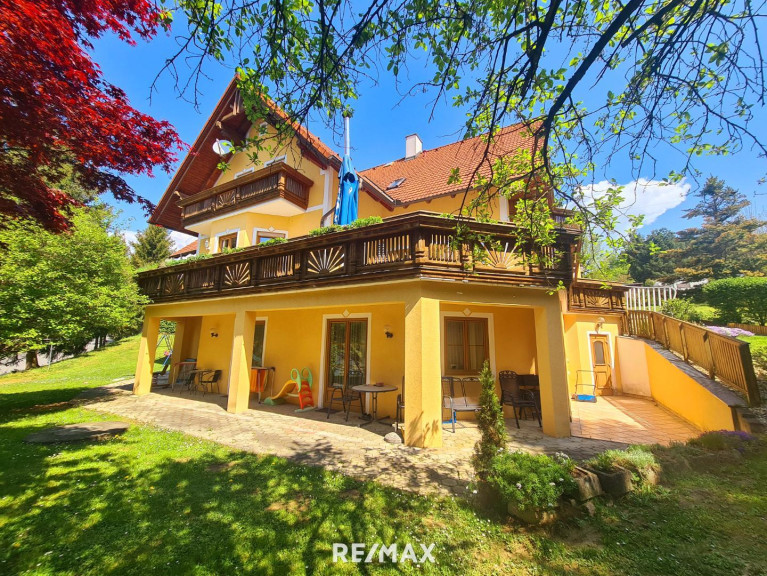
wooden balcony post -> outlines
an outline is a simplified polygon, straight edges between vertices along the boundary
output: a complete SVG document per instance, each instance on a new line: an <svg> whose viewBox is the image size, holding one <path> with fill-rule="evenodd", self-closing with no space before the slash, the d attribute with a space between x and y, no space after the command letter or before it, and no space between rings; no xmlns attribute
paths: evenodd
<svg viewBox="0 0 767 576"><path fill-rule="evenodd" d="M684 322L680 321L679 326L681 345L682 343L682 352L685 362L689 361L688 349L684 327Z"/></svg>
<svg viewBox="0 0 767 576"><path fill-rule="evenodd" d="M707 368L710 378L714 379L716 375L716 371L714 357L711 347L710 338L707 330L703 337L704 345L709 366L703 368Z"/></svg>

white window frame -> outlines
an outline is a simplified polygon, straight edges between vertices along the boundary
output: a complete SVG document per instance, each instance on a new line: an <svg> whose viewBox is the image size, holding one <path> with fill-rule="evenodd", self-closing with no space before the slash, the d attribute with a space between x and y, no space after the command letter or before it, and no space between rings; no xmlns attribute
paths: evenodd
<svg viewBox="0 0 767 576"><path fill-rule="evenodd" d="M257 240L258 234L262 232L269 234L283 234L285 239L289 239L288 231L275 229L273 227L267 228L258 227L253 227L252 238L251 246L257 246Z"/></svg>
<svg viewBox="0 0 767 576"><path fill-rule="evenodd" d="M490 368L495 378L497 374L495 350L494 325L494 314L485 312L471 312L468 316L461 311L440 311L440 372L444 372L445 360L444 329L445 323L445 319L451 319L482 318L487 319L488 340Z"/></svg>

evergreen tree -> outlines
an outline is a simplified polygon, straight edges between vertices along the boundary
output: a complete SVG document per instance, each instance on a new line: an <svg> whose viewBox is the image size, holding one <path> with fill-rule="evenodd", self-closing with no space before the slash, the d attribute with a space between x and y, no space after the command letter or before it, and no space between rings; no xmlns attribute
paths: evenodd
<svg viewBox="0 0 767 576"><path fill-rule="evenodd" d="M681 247L669 251L668 256L676 264L675 273L688 280L707 278L716 279L744 275L763 276L767 271L767 236L764 232L765 221L744 215L743 210L751 204L743 194L725 184L721 179L709 177L703 188L695 194L700 200L696 206L685 212L684 217L690 219L703 216L702 227L690 228L677 233Z"/></svg>
<svg viewBox="0 0 767 576"><path fill-rule="evenodd" d="M654 231L643 237L638 234L632 234L625 246L623 254L628 264L628 271L631 278L636 282L644 284L648 281L660 281L665 282L673 280L675 275L675 266L673 260L667 256L669 250L675 249L678 244L675 233L665 227Z"/></svg>
<svg viewBox="0 0 767 576"><path fill-rule="evenodd" d="M109 229L115 216L105 207L88 207L70 210L66 216L72 224L67 232L51 233L35 222L12 220L0 228L0 355L26 354L28 368L37 366L37 351L50 344L60 349L77 350L95 337L120 334L138 327L144 298L139 295L122 239Z"/></svg>
<svg viewBox="0 0 767 576"><path fill-rule="evenodd" d="M137 234L135 242L131 244L133 251L131 258L131 263L137 268L153 264L159 264L163 262L171 255L173 246L168 229L153 225L149 225L146 230Z"/></svg>

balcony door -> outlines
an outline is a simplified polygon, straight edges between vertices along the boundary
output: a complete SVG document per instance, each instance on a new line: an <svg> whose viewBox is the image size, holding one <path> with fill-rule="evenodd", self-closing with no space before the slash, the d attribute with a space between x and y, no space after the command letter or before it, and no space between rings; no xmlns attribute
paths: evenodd
<svg viewBox="0 0 767 576"><path fill-rule="evenodd" d="M327 372L326 376L327 388L344 385L350 387L366 383L367 365L367 319L333 319L328 321L327 332L326 360Z"/></svg>

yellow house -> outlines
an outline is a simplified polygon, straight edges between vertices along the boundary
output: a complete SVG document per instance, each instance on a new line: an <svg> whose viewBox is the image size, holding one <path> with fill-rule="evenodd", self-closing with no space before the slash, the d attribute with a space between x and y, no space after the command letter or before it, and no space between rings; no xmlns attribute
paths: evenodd
<svg viewBox="0 0 767 576"><path fill-rule="evenodd" d="M417 136L407 137L406 157L360 172L359 217L382 216L382 223L321 234L310 233L332 222L341 157L303 127L282 148L250 154L238 153L224 157L230 169L221 172L215 141L273 132L278 115L252 124L246 117L235 83L231 83L170 184L149 222L197 235L196 253L212 255L139 274L140 289L153 301L146 309L134 389L136 394L149 393L160 319L176 321L175 359L195 358L197 368L222 370L218 391L228 396L227 407L232 413L249 410L251 370L255 364L275 367L276 388L290 378L291 369L308 367L314 375L314 405L325 407L331 385L382 382L404 392L404 439L409 446L440 447L443 431L442 376L476 376L486 358L494 374L504 370L538 375L543 432L554 437L570 436L570 398L577 382L594 382L604 394L621 388L615 357L625 309L624 288L578 279L576 258L579 230L566 224L567 211L552 209L557 224L556 263L544 268L522 261L510 219L508 201L502 197L493 200L494 223L469 222L470 229L497 240L491 245L455 246L455 222L443 214L458 212L462 199L462 184L447 184L452 169L488 171L481 161L486 143L476 138L426 151ZM506 128L493 143L493 154L508 154L532 144L521 127ZM381 394L379 412L394 414L397 392Z"/></svg>

